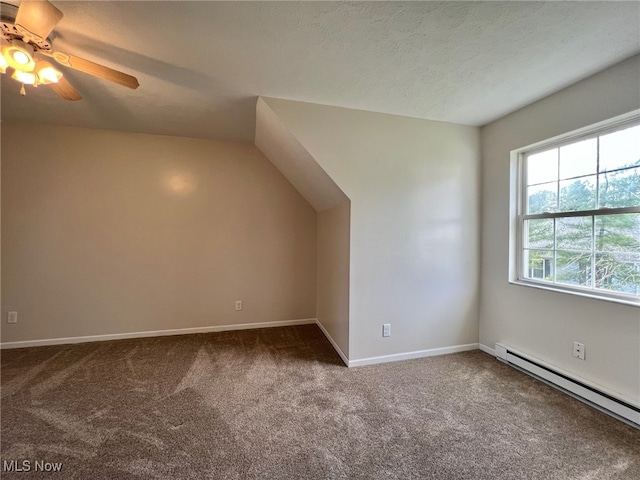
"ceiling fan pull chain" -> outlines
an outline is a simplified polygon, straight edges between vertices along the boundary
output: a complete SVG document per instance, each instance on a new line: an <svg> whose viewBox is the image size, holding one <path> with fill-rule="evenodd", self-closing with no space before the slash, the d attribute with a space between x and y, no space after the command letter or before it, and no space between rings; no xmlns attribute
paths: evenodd
<svg viewBox="0 0 640 480"><path fill-rule="evenodd" d="M24 96L26 96L26 93L24 84L23 83L20 90L20 94Z"/></svg>

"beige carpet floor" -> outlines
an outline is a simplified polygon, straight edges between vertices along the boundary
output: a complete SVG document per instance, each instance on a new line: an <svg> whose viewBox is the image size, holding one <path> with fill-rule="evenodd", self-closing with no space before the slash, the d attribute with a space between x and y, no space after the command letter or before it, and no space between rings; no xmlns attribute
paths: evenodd
<svg viewBox="0 0 640 480"><path fill-rule="evenodd" d="M30 461L30 472L3 472L1 478L120 479L454 479L521 480L525 479L640 480L640 431L607 416L477 351L366 367L346 369L316 326L306 326L131 340L3 351L1 355L1 457L5 471L9 461ZM60 472L35 472L35 461L63 463Z"/></svg>

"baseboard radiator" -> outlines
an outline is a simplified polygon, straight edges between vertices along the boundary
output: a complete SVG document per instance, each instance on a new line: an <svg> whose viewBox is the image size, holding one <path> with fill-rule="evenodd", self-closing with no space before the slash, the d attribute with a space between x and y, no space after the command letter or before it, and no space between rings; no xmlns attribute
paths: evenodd
<svg viewBox="0 0 640 480"><path fill-rule="evenodd" d="M495 354L498 359L552 386L561 390L579 400L590 405L635 427L640 429L640 407L631 404L579 381L549 367L507 346L500 344L495 344Z"/></svg>

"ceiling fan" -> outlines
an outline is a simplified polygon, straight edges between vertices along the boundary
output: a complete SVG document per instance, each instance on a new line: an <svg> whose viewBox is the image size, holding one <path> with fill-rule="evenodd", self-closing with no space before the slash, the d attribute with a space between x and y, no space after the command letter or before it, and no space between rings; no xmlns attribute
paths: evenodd
<svg viewBox="0 0 640 480"><path fill-rule="evenodd" d="M20 94L26 95L25 85L50 85L61 98L72 101L81 100L82 96L78 92L46 58L51 58L58 64L134 89L139 86L138 80L132 76L96 63L68 54L52 50L53 30L64 14L47 0L22 0L19 7L1 1L0 36L0 73L5 74L9 69L13 71L11 77L22 84Z"/></svg>

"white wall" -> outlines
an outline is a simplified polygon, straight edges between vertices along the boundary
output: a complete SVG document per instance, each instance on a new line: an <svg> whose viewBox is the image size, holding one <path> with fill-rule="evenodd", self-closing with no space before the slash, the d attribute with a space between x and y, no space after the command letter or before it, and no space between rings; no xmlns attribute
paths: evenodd
<svg viewBox="0 0 640 480"><path fill-rule="evenodd" d="M301 319L315 317L316 277L316 212L253 145L65 127L2 122L2 342ZM20 323L8 326L4 321L7 311L18 310ZM243 299L245 309L236 313L234 301Z"/></svg>
<svg viewBox="0 0 640 480"><path fill-rule="evenodd" d="M484 127L482 131L483 156L482 235L480 342L493 348L496 342L502 342L616 393L640 405L640 308L508 284L509 214L509 167L510 151L558 135L640 108L640 56L626 61ZM579 341L586 344L586 361L572 358L572 341Z"/></svg>
<svg viewBox="0 0 640 480"><path fill-rule="evenodd" d="M347 202L341 205L318 213L317 234L317 282L316 315L317 319L347 358L349 357L349 333L350 249L350 204Z"/></svg>
<svg viewBox="0 0 640 480"><path fill-rule="evenodd" d="M348 109L266 98L265 102L279 119L351 200L351 222L349 359L353 360L477 342L477 301L479 249L479 129L444 123ZM382 323L392 323L392 337L382 338Z"/></svg>
<svg viewBox="0 0 640 480"><path fill-rule="evenodd" d="M314 208L318 212L336 207L350 201L330 177L277 117L262 98L258 98L256 105L256 122L255 145L276 167Z"/></svg>

